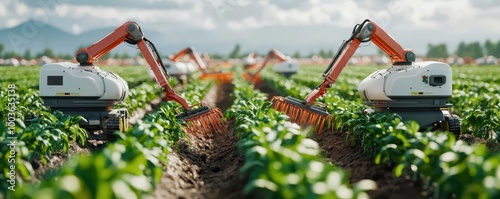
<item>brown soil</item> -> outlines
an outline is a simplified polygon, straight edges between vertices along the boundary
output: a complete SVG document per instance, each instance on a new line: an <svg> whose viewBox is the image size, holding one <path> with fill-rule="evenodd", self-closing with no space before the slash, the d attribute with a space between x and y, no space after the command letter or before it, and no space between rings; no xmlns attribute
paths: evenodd
<svg viewBox="0 0 500 199"><path fill-rule="evenodd" d="M426 198L422 195L425 194L420 185L402 177L395 177L392 172L392 169L385 166L374 164L374 158L365 154L360 146L352 146L345 141L346 134L328 132L324 132L320 134L315 134L310 138L317 142L322 150L326 161L334 164L349 172L350 174L350 182L354 183L364 179L370 179L376 182L378 186L377 190L368 192L370 198L374 198L387 199L391 198L395 199L404 198L408 199L421 198ZM256 88L263 92L268 94L268 99L270 99L274 96L278 96L279 94L265 84L256 85Z"/></svg>
<svg viewBox="0 0 500 199"><path fill-rule="evenodd" d="M271 88L265 84L264 83L260 83L254 86L254 87L262 92L267 94L268 100L270 100L275 96L279 96L279 94Z"/></svg>
<svg viewBox="0 0 500 199"><path fill-rule="evenodd" d="M236 145L238 140L234 136L234 130L230 129L231 134L225 135L206 136L201 138L192 138L188 141L184 140L178 143L178 150L174 149L168 156L168 162L162 177L161 182L157 184L156 190L153 194L154 198L246 198L243 193L243 189L247 181L244 177L240 177L240 170L244 163L244 156L238 152ZM71 146L67 154L55 153L48 159L47 164L43 164L38 158L33 164L36 172L35 181L41 178L45 173L53 171L64 164L71 156L83 154L84 155L90 155L92 151L101 149L106 146L106 141L92 140L87 143L85 147L80 147L75 143L71 143ZM204 103L211 107L218 107L223 111L227 110L232 104L233 99L229 96L233 91L233 84L227 84L214 86L204 99ZM162 101L160 100L156 100L148 104L146 108L142 110L135 111L131 116L130 124L132 125L139 119L158 108Z"/></svg>
<svg viewBox="0 0 500 199"><path fill-rule="evenodd" d="M168 162L163 174L161 181L157 186L153 196L155 198L244 198L243 189L247 181L246 179L240 176L240 170L244 163L244 156L238 152L236 145L238 140L234 136L234 130L230 129L231 134L223 135L209 135L199 138L191 138L190 141L182 140L178 145L178 150L174 149L168 156ZM228 84L213 86L202 101L209 107L217 107L224 111L228 109L233 103L230 95L233 91L233 85Z"/></svg>
<svg viewBox="0 0 500 199"><path fill-rule="evenodd" d="M52 172L56 171L56 169L63 165L68 159L78 155L83 155L83 156L92 154L90 148L80 147L76 142L71 142L67 153L58 152L54 153L49 157L47 157L47 162L48 163L44 164L39 157L36 157L34 161L31 163L35 173L32 180L37 183L44 175L48 175Z"/></svg>
<svg viewBox="0 0 500 199"><path fill-rule="evenodd" d="M500 152L500 143L498 143L494 141L489 141L485 139L481 138L478 138L471 134L461 134L459 138L461 140L465 142L469 145L482 145L486 146L491 153L495 153Z"/></svg>
<svg viewBox="0 0 500 199"><path fill-rule="evenodd" d="M179 143L179 151L174 151L169 154L168 159L168 165L163 174L161 181L157 186L154 194L154 198L244 198L243 189L247 181L240 178L240 168L244 163L244 159L243 155L239 153L236 147L237 139L232 135L217 135L208 137L196 138L192 138L189 143L184 140Z"/></svg>
<svg viewBox="0 0 500 199"><path fill-rule="evenodd" d="M233 98L231 97L231 93L232 95L234 89L234 85L232 84L225 84L220 86L219 87L216 99L217 99L216 104L218 108L219 108L224 112L231 107L233 102Z"/></svg>
<svg viewBox="0 0 500 199"><path fill-rule="evenodd" d="M35 176L33 176L33 182L38 182L44 175L48 175L52 172L57 170L57 168L61 167L68 159L74 156L81 155L91 155L92 152L99 150L105 147L107 142L106 140L87 140L87 143L82 147L75 142L71 142L67 153L58 152L54 153L49 157L47 157L47 162L48 163L44 164L39 157L35 157L31 164L35 172ZM143 109L138 110L131 114L129 120L129 124L132 125L138 120L142 118L146 114L150 113L156 109L161 105L162 100L159 98L154 100L150 103ZM89 134L102 134L102 130L96 130L94 131L89 131ZM179 90L181 88L175 87Z"/></svg>
<svg viewBox="0 0 500 199"><path fill-rule="evenodd" d="M210 107L215 107L219 108L222 112L224 112L229 108L230 108L233 102L233 98L229 95L232 94L234 86L233 84L223 84L221 85L213 86L209 91L202 101L206 105Z"/></svg>
<svg viewBox="0 0 500 199"><path fill-rule="evenodd" d="M475 137L471 134L461 134L459 138L459 139L464 141L465 142L470 145L481 144L486 145L487 143L487 141L483 139Z"/></svg>
<svg viewBox="0 0 500 199"><path fill-rule="evenodd" d="M145 115L151 113L155 110L159 108L159 107L163 101L161 98L158 98L154 100L147 104L146 105L144 109L140 109L135 111L132 113L131 114L129 118L129 127L133 126L137 121L142 119Z"/></svg>
<svg viewBox="0 0 500 199"><path fill-rule="evenodd" d="M142 119L146 114L149 114L158 109L165 100L162 98L163 96L153 100L150 102L142 109L137 110L132 113L129 113L129 127L132 127L137 121ZM184 90L184 85L182 84L178 84L173 88L175 92L182 92L183 88Z"/></svg>
<svg viewBox="0 0 500 199"><path fill-rule="evenodd" d="M363 153L363 149L359 145L353 146L346 142L345 141L346 133L334 133L329 131L318 134L314 134L311 138L316 141L317 141L323 151L326 161L331 162L346 170L350 173L350 182L354 183L364 179L370 179L376 182L378 186L377 190L368 192L370 198L378 198L382 199L395 198L393 199L402 198L408 199L423 198L425 193L422 189L420 184L411 181L401 177L395 177L392 172L392 169L387 166L380 165L376 165L373 158Z"/></svg>
<svg viewBox="0 0 500 199"><path fill-rule="evenodd" d="M247 182L246 178L240 176L240 170L244 163L244 156L238 152L236 145L238 140L234 136L234 130L230 129L230 135L210 135L200 138L192 138L188 141L184 140L178 143L178 149L174 149L168 156L168 162L164 169L162 178L156 187L153 198L243 198L250 197L243 194L243 189ZM341 133L324 132L320 134L316 134L311 137L319 143L326 161L333 163L348 171L351 176L349 180L353 183L363 179L371 179L377 182L378 190L368 192L371 198L423 198L423 191L420 185L404 178L396 178L392 173L392 169L386 166L376 165L372 158L363 153L363 149L359 146L352 146L345 142L345 134ZM202 101L210 107L217 107L224 111L232 105L232 99L230 95L234 89L232 84L214 86ZM52 157L52 163L39 167L37 172L43 173L64 163L65 159ZM268 94L269 99L278 94L265 85L259 85L255 87ZM72 147L73 154L82 153L90 154L91 150L80 153L73 142Z"/></svg>

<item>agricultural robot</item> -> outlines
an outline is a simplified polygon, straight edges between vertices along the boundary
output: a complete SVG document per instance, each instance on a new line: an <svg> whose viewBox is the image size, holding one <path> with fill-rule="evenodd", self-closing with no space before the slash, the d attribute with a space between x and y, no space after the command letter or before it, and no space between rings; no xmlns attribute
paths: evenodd
<svg viewBox="0 0 500 199"><path fill-rule="evenodd" d="M297 73L298 69L298 62L294 59L288 56L286 56L278 50L273 49L269 51L269 52L264 59L264 60L258 68L256 72L252 74L247 70L247 72L243 73L243 77L248 80L254 83L255 84L259 83L261 81L260 77L260 73L266 66L269 61L273 58L277 59L279 62L274 65L274 71L288 78L294 74ZM250 68L251 66L247 67Z"/></svg>
<svg viewBox="0 0 500 199"><path fill-rule="evenodd" d="M218 84L222 84L231 83L233 74L230 72L223 72L219 71L209 72L208 69L209 69L201 57L193 47L187 47L179 52L164 63L165 68L168 69L170 75L176 77L180 79L184 76L187 76L196 71L196 67L200 70L202 74L199 78L202 79L214 79ZM180 60L188 55L190 61L194 61L194 64L191 62L184 63Z"/></svg>
<svg viewBox="0 0 500 199"><path fill-rule="evenodd" d="M178 79L180 82L184 83L184 82L191 73L195 72L197 67L194 63L190 62L174 62L170 60L172 59L163 59L164 67L167 69L170 76ZM152 70L148 69L147 73L148 77L152 80L155 80L155 76Z"/></svg>
<svg viewBox="0 0 500 199"><path fill-rule="evenodd" d="M323 108L313 105L317 98L324 95L329 87L334 84L339 75L361 43L372 41L376 45L389 56L393 65L387 69L375 71L364 79L358 86L358 91L364 103L372 107L364 111L368 113L375 112L390 112L399 114L403 120L414 120L418 122L422 129L444 130L460 134L460 124L458 116L449 113L448 108L452 105L446 102L452 96L452 74L450 66L446 63L429 61L421 62L415 62L416 56L412 50L405 49L373 21L367 20L355 26L351 37L343 43L323 74L324 81L303 100L296 99L292 97L273 97L273 105L276 110L282 111L289 115L292 121L302 124L318 126L317 130L321 131L325 123L329 120L330 116Z"/></svg>
<svg viewBox="0 0 500 199"><path fill-rule="evenodd" d="M123 42L137 46L143 55L152 71L157 82L165 94L164 99L168 101L172 100L182 105L184 111L176 116L177 118L185 120L187 124L185 130L190 134L218 132L225 129L225 122L221 120L222 114L218 108L211 109L201 104L192 106L175 92L167 81L170 77L162 61L158 52L152 42L146 39L138 24L132 21L128 21L100 40L86 48L79 49L76 54L77 64L68 62L45 64L40 71L39 90L44 103L53 110L58 110L70 115L82 115L86 120L80 120L81 127L92 130L102 130L103 134L99 138L113 138L111 132L117 130L126 131L128 122L128 113L126 109L111 109L115 105L121 102L127 97L129 89L126 81L116 74L102 70L92 63Z"/></svg>
<svg viewBox="0 0 500 199"><path fill-rule="evenodd" d="M245 70L249 70L255 68L257 64L257 60L258 54L256 52L252 52L248 54L247 57L243 58L242 62Z"/></svg>

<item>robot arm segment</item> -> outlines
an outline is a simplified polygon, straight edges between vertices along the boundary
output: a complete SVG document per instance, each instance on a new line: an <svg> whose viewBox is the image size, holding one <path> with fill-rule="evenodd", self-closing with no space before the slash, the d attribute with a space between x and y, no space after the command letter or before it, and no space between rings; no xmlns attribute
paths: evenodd
<svg viewBox="0 0 500 199"><path fill-rule="evenodd" d="M200 70L203 74L207 74L206 70L205 69L207 68L205 63L203 61L199 55L193 47L187 47L176 54L171 60L174 62L176 62L186 55L189 55L190 59L195 61L195 62Z"/></svg>
<svg viewBox="0 0 500 199"><path fill-rule="evenodd" d="M321 84L306 97L305 104L312 105L317 98L325 94L328 87L335 82L342 71L361 43L371 41L389 56L394 64L408 64L415 61L415 55L412 50L405 49L386 32L375 23L369 20L365 20L363 23L356 25L350 38L346 41L344 41L334 58L323 74L324 80Z"/></svg>
<svg viewBox="0 0 500 199"><path fill-rule="evenodd" d="M86 66L93 65L93 62L110 51L124 41L130 44L137 45L154 74L156 80L162 89L166 94L165 98L168 100L173 100L181 104L184 109L188 110L189 106L185 99L182 98L177 94L173 90L169 84L168 81L169 76L167 71L162 67L164 66L162 62L159 54L151 41L147 40L136 22L128 21L100 40L86 48L79 49L76 54L76 58L80 65L81 66Z"/></svg>

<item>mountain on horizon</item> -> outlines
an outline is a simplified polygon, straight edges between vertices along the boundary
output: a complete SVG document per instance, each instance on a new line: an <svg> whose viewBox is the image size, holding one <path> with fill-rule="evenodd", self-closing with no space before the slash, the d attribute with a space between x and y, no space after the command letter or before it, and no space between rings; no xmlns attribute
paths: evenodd
<svg viewBox="0 0 500 199"><path fill-rule="evenodd" d="M22 55L28 48L33 53L42 52L44 49L49 48L53 50L55 54L73 54L81 47L86 47L98 41L113 31L116 27L101 28L83 32L79 34L73 34L60 29L50 24L33 20L29 20L14 27L2 29L0 29L0 44L4 44L4 52L10 51L14 51ZM135 47L131 47L126 45L121 45L112 51L115 52L126 52L134 56L138 51ZM160 38L162 35L158 32L146 29L148 38L154 41L154 38Z"/></svg>
<svg viewBox="0 0 500 199"><path fill-rule="evenodd" d="M62 44L67 44L72 42L75 36L67 32L61 30L49 24L33 20L29 20L17 26L0 30L0 35L4 35L0 39L0 43L4 44L4 52L9 51L14 51L22 55L28 48L33 53L41 52L46 48L51 48L57 53L61 53L66 52L70 50L68 45L59 45ZM77 47L73 47L73 51Z"/></svg>
<svg viewBox="0 0 500 199"><path fill-rule="evenodd" d="M258 29L253 29L242 31L236 31L225 28L218 28L214 30L181 30L173 28L166 32L161 32L147 28L142 27L144 33L149 40L153 41L162 55L168 55L179 51L188 46L192 46L201 52L217 53L227 55L238 43L242 48L241 53L245 53L255 51L262 53L268 52L271 48L275 48L287 54L291 54L297 51L304 53L317 52L321 49L336 49L340 41L330 41L321 38L331 38L336 36L340 36L344 33L349 32L348 30L339 31L331 27L317 26L309 26L303 28L300 33L296 31L298 27L265 27ZM29 20L14 27L2 29L0 29L0 43L4 45L4 52L10 51L14 51L21 55L28 49L34 54L41 52L48 47L53 50L55 54L72 54L76 52L79 47L86 46L96 42L111 32L118 27L110 27L91 30L83 32L79 34L75 34L64 31L50 24L32 20ZM126 52L132 55L139 53L136 47L124 44L117 47L112 51L121 53ZM304 35L324 35L315 37L304 37ZM284 31L288 33L285 35L280 33ZM300 39L302 43L296 41ZM303 45L304 41L308 45Z"/></svg>
<svg viewBox="0 0 500 199"><path fill-rule="evenodd" d="M153 42L161 55L167 55L175 53L188 46L193 46L200 52L216 53L224 55L229 54L236 44L240 45L242 54L254 51L261 53L266 53L272 48L277 49L286 54L291 55L296 52L303 54L317 53L321 50L337 50L343 40L350 36L352 29L321 25L297 26L270 26L252 29L240 30L231 30L225 27L219 27L212 30L204 30L194 29L184 30L173 27L167 31L161 32L150 27L142 27L143 31L147 38ZM41 52L46 48L51 48L55 54L73 54L81 47L87 46L98 41L119 26L89 30L76 35L62 30L50 24L29 20L17 26L0 30L0 43L4 45L4 52L15 51L22 55L29 48L33 54ZM426 33L425 31L405 30L396 29L390 26L386 31L393 32L393 36L404 46L411 47L419 55L424 55L427 47L428 42L423 38L413 36ZM130 55L135 55L139 52L135 46L123 44L115 48L111 53L121 53L126 52ZM374 54L378 52L375 45L366 44L360 47L355 54ZM454 45L458 42L448 42Z"/></svg>

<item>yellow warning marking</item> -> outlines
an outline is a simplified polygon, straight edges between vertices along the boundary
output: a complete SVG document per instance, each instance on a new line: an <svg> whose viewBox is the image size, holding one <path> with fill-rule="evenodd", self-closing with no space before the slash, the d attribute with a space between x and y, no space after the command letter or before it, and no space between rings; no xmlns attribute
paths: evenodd
<svg viewBox="0 0 500 199"><path fill-rule="evenodd" d="M58 92L57 91L56 96L80 96L80 93L68 93L62 92Z"/></svg>
<svg viewBox="0 0 500 199"><path fill-rule="evenodd" d="M433 92L410 92L411 95L429 95L433 94Z"/></svg>

